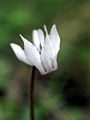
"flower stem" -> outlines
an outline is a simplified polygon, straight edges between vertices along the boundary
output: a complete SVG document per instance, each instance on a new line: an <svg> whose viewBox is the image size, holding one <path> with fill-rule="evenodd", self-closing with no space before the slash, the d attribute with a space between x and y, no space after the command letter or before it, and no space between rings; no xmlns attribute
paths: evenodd
<svg viewBox="0 0 90 120"><path fill-rule="evenodd" d="M35 75L35 71L36 69L33 65L31 77L30 90L30 117L31 119L29 120L35 120L34 111L34 85Z"/></svg>

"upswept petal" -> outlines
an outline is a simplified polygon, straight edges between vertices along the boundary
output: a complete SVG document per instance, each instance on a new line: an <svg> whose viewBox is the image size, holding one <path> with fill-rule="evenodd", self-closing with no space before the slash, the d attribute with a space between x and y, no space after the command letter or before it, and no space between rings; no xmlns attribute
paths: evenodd
<svg viewBox="0 0 90 120"><path fill-rule="evenodd" d="M60 47L60 38L56 28L56 25L53 25L50 32L50 38L55 51L56 56L57 55L59 51Z"/></svg>
<svg viewBox="0 0 90 120"><path fill-rule="evenodd" d="M32 34L33 40L33 42L37 49L40 51L40 42L39 37L37 31L38 30L33 30Z"/></svg>
<svg viewBox="0 0 90 120"><path fill-rule="evenodd" d="M40 42L42 49L44 45L44 34L42 30L40 29L38 29L37 31L38 33L38 35Z"/></svg>
<svg viewBox="0 0 90 120"><path fill-rule="evenodd" d="M57 67L57 54L59 50L60 46L60 39L57 32L56 27L57 26L53 25L51 31L50 32L50 36L48 33L46 26L44 26L45 31L46 33L46 37L44 42L44 46L41 52L41 59L42 63L44 66L47 72L53 71L57 69L58 65ZM56 35L53 35L54 34Z"/></svg>
<svg viewBox="0 0 90 120"><path fill-rule="evenodd" d="M52 61L51 60L48 56L45 50L43 48L41 54L41 55L40 59L41 57L41 62L45 69L46 73L46 74L52 71L53 67Z"/></svg>
<svg viewBox="0 0 90 120"><path fill-rule="evenodd" d="M53 61L53 63L54 69L51 71L55 71L58 67L57 61L57 57L55 57Z"/></svg>
<svg viewBox="0 0 90 120"><path fill-rule="evenodd" d="M44 29L47 36L48 32L46 25L44 25Z"/></svg>
<svg viewBox="0 0 90 120"><path fill-rule="evenodd" d="M25 55L24 51L19 45L12 43L10 45L16 56L19 60L29 65L32 65L30 61L29 62Z"/></svg>
<svg viewBox="0 0 90 120"><path fill-rule="evenodd" d="M39 52L35 46L21 35L20 36L22 39L24 43L24 48L25 54L27 58L33 65L34 66L39 70L41 74L45 74L45 71L41 63L40 56Z"/></svg>
<svg viewBox="0 0 90 120"><path fill-rule="evenodd" d="M44 43L44 48L50 58L53 60L55 56L54 46L52 45L52 41L51 41L49 36L47 32L46 35L46 37Z"/></svg>

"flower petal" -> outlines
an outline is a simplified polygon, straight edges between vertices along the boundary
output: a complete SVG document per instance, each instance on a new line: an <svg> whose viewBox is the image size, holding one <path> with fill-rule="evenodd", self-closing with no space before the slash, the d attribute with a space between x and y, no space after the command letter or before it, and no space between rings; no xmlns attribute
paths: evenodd
<svg viewBox="0 0 90 120"><path fill-rule="evenodd" d="M42 73L40 74L44 74L45 72L45 71L41 63L40 56L39 52L35 46L21 35L20 36L22 39L24 43L24 46L25 54L28 60L31 61L31 62L33 65L34 66Z"/></svg>
<svg viewBox="0 0 90 120"><path fill-rule="evenodd" d="M24 50L22 50L22 49L19 45L12 43L10 45L16 56L19 60L24 62L25 63L29 65L32 65L30 61L29 62L25 55Z"/></svg>
<svg viewBox="0 0 90 120"><path fill-rule="evenodd" d="M39 37L37 31L38 30L33 30L32 34L33 38L33 42L37 49L40 51L40 42Z"/></svg>
<svg viewBox="0 0 90 120"><path fill-rule="evenodd" d="M52 61L51 61L46 52L43 48L42 50L41 55L41 61L45 69L46 73L46 74L52 71L53 67Z"/></svg>
<svg viewBox="0 0 90 120"><path fill-rule="evenodd" d="M46 71L46 74L52 71L55 71L56 70L58 66L57 65L57 58L54 58L54 60L50 59L50 58L45 50L43 48L41 55L41 61Z"/></svg>
<svg viewBox="0 0 90 120"><path fill-rule="evenodd" d="M42 30L40 29L38 29L37 31L38 33L38 35L40 42L42 49L44 45L44 34Z"/></svg>
<svg viewBox="0 0 90 120"><path fill-rule="evenodd" d="M50 38L52 42L53 48L54 46L55 54L57 55L59 51L60 47L60 38L57 31L56 26L57 25L53 25L50 32Z"/></svg>
<svg viewBox="0 0 90 120"><path fill-rule="evenodd" d="M44 25L44 29L46 34L48 34L48 31L46 25Z"/></svg>
<svg viewBox="0 0 90 120"><path fill-rule="evenodd" d="M52 41L51 41L49 36L47 32L46 35L46 37L44 43L44 49L47 53L49 57L53 60L55 56L55 52L54 47L52 44Z"/></svg>
<svg viewBox="0 0 90 120"><path fill-rule="evenodd" d="M42 63L44 66L47 72L53 71L57 69L58 65L57 67L57 54L59 50L59 48L60 42L59 44L60 41L56 33L56 29L55 25L54 25L51 30L50 36L48 33L46 26L44 26L45 31L46 33L46 37L44 42L44 46L41 52L41 59ZM54 34L55 31L55 35L53 35L52 36L52 32Z"/></svg>
<svg viewBox="0 0 90 120"><path fill-rule="evenodd" d="M52 70L54 71L58 68L57 59L57 57L56 57L53 62L54 69Z"/></svg>

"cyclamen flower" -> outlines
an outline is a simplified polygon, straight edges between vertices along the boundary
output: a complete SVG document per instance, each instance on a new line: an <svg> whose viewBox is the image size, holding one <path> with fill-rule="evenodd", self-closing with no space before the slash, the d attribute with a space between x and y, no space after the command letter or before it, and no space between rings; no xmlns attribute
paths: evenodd
<svg viewBox="0 0 90 120"><path fill-rule="evenodd" d="M14 52L17 58L21 61L31 66L35 66L40 72L43 76L44 75L52 71L55 71L57 68L58 67L57 62L57 56L60 49L60 38L56 28L56 25L53 25L50 31L50 33L49 35L46 27L45 25L44 27L46 35L44 37L44 34L42 30L41 29L35 30L33 30L32 34L33 38L31 39L33 39L33 43L32 43L26 39L21 35L20 36L23 41L24 45L24 50L18 45L14 43L11 43L10 45Z"/></svg>

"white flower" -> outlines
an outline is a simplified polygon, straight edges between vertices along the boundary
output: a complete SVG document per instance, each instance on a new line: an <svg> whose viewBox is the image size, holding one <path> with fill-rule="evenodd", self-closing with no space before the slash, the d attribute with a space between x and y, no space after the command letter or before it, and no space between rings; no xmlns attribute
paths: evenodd
<svg viewBox="0 0 90 120"><path fill-rule="evenodd" d="M42 30L41 29L35 30L34 29L32 33L33 37L33 43L30 42L21 35L20 36L23 41L24 45L24 51L19 45L12 43L10 45L14 52L16 56L19 60L24 62L25 63L29 65L34 66L39 70L42 75L44 75L48 73L57 69L57 55L60 49L60 38L57 31L56 26L57 25L53 25L51 29L50 34L48 34L46 27L45 25L44 27L46 35L45 37L44 34Z"/></svg>

